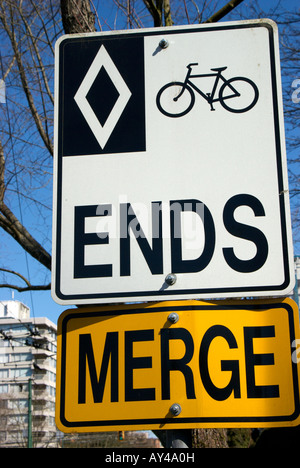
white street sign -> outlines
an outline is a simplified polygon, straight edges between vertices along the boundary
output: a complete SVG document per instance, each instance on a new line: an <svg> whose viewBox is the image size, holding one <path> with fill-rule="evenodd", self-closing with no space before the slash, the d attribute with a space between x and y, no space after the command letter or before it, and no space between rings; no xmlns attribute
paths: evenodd
<svg viewBox="0 0 300 468"><path fill-rule="evenodd" d="M281 91L277 26L268 19L230 23L63 36L56 44L55 150L52 295L61 304L82 304L175 299L287 295L294 286L293 261Z"/></svg>

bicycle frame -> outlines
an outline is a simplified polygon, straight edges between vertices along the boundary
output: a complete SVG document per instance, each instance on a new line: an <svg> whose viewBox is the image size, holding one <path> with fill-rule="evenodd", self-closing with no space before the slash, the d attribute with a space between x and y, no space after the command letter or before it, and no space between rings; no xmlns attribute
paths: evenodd
<svg viewBox="0 0 300 468"><path fill-rule="evenodd" d="M215 110L213 107L213 102L217 102L221 100L215 97L216 92L218 84L220 80L224 82L228 81L222 76L222 71L228 67L223 67L214 73L202 74L192 74L192 66L197 64L190 64L187 66L188 70L186 77L184 81L184 85L181 91L177 97L176 96L176 101L179 99L188 85L201 95L211 106L211 110ZM191 81L190 78L203 78L205 77L215 77L215 81L211 92L206 94ZM240 95L233 86L229 84L230 89L232 90L234 94L226 97L225 99L235 97Z"/></svg>

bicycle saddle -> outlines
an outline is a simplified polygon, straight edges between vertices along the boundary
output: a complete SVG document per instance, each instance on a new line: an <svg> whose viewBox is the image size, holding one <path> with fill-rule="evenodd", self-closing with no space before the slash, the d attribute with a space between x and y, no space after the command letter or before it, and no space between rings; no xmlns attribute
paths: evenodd
<svg viewBox="0 0 300 468"><path fill-rule="evenodd" d="M225 70L226 68L227 70L227 66L224 67L214 68L211 69L212 71L221 72Z"/></svg>

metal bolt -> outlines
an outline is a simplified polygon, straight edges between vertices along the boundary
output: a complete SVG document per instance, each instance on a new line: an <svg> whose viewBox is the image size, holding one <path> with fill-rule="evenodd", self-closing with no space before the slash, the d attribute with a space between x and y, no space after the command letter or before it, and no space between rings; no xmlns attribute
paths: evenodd
<svg viewBox="0 0 300 468"><path fill-rule="evenodd" d="M167 41L165 38L164 38L160 40L159 45L162 49L166 49L169 45L168 39Z"/></svg>
<svg viewBox="0 0 300 468"><path fill-rule="evenodd" d="M180 405L178 403L174 403L170 408L170 413L171 411L172 415L177 416L181 413L182 410Z"/></svg>
<svg viewBox="0 0 300 468"><path fill-rule="evenodd" d="M169 274L165 277L165 281L168 285L172 285L176 283L177 278L175 274L171 273Z"/></svg>
<svg viewBox="0 0 300 468"><path fill-rule="evenodd" d="M173 312L174 313L170 313L168 317L168 319L171 323L175 324L179 319L179 315L177 313Z"/></svg>

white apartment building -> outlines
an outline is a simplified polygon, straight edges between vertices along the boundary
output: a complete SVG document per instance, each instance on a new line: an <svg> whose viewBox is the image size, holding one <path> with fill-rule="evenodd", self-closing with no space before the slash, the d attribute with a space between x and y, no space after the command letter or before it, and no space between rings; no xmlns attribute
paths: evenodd
<svg viewBox="0 0 300 468"><path fill-rule="evenodd" d="M56 325L46 318L30 318L30 308L18 301L0 301L0 447L26 447L32 443L32 447L56 447L57 431L55 423L55 392L56 370Z"/></svg>

